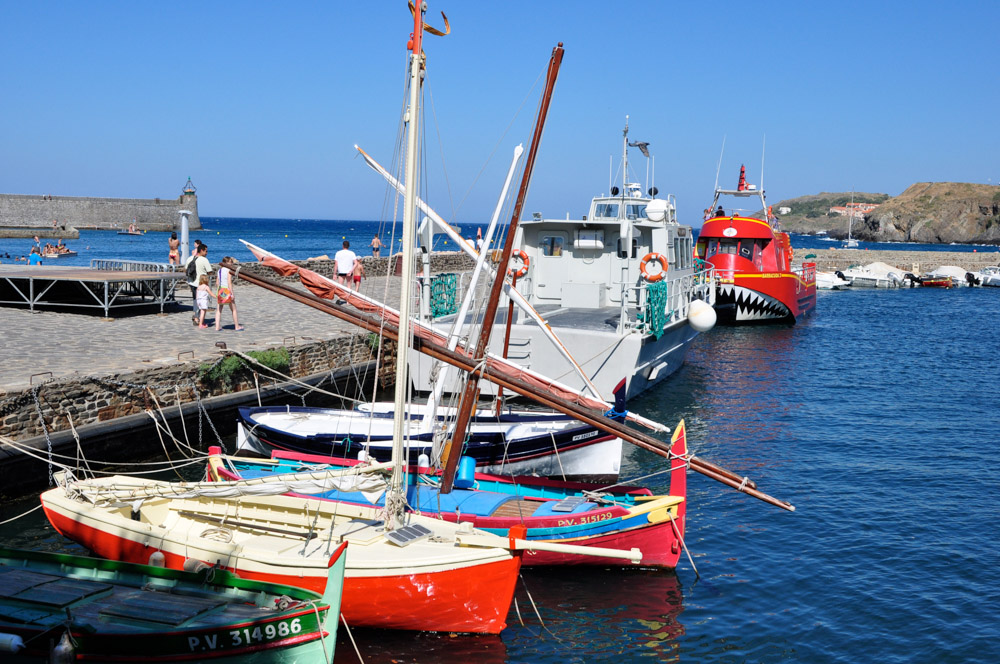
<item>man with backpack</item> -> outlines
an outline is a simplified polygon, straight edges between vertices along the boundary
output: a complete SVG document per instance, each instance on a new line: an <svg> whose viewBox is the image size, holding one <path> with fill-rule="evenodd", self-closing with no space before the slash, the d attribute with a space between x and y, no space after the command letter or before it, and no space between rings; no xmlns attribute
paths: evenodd
<svg viewBox="0 0 1000 664"><path fill-rule="evenodd" d="M192 293L193 309L192 320L195 325L199 325L199 311L197 301L197 291L199 284L199 280L202 275L209 275L211 271L211 265L207 257L207 245L202 243L198 245L195 253L188 259L185 265L185 275Z"/></svg>

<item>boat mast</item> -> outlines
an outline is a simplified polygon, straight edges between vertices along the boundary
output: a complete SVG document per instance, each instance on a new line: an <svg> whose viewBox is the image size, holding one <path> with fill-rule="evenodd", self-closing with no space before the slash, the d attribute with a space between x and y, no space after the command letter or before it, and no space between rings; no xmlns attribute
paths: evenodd
<svg viewBox="0 0 1000 664"><path fill-rule="evenodd" d="M504 246L484 314L480 336L473 357L477 360L485 358L510 258L513 252L514 240L534 165L553 91L564 51L562 41L552 51L547 76L546 85L541 98L536 124L527 156L519 190L515 203ZM467 433L468 425L478 399L478 379L469 375L461 395L452 438L447 447L448 451L440 485L440 493L449 493L453 487L454 477Z"/></svg>
<svg viewBox="0 0 1000 664"><path fill-rule="evenodd" d="M619 236L623 246L624 258L620 257L622 252L619 252L621 278L620 305L620 316L617 330L618 334L623 334L629 321L628 306L629 257L631 257L632 237L632 226L626 213L626 194L628 175L628 159L627 154L628 146L629 116L626 114L626 122L623 134L622 184L621 201L618 214L620 228Z"/></svg>
<svg viewBox="0 0 1000 664"><path fill-rule="evenodd" d="M404 120L407 127L407 149L405 163L405 179L406 187L402 229L402 270L399 318L400 326L396 357L392 456L393 468L389 491L386 497L386 528L394 528L400 521L406 505L403 496L404 443L406 418L405 409L408 385L407 372L407 357L410 345L410 302L411 298L415 236L416 196L419 187L417 170L419 142L418 138L420 110L419 106L424 58L422 51L423 13L426 9L426 2L419 2L413 10L414 26L408 45L410 52L409 101Z"/></svg>

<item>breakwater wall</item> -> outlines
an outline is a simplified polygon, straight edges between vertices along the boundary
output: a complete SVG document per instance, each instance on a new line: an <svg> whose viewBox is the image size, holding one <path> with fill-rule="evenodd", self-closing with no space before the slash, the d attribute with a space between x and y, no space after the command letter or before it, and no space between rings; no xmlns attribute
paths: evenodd
<svg viewBox="0 0 1000 664"><path fill-rule="evenodd" d="M18 237L30 237L37 233L45 237L66 237L51 234L53 232L82 229L121 230L127 228L134 218L141 231L171 231L177 228L180 220L179 211L186 210L191 212L189 219L191 230L201 229L198 213L196 194L182 194L175 198L138 199L0 194L0 227L12 232L24 232Z"/></svg>
<svg viewBox="0 0 1000 664"><path fill-rule="evenodd" d="M843 270L853 266L866 265L875 262L882 262L896 267L904 271L919 274L929 272L942 265L954 265L969 271L977 271L987 266L995 266L1000 264L1000 252L994 251L959 252L891 250L840 249L797 249L795 253L796 261L815 262L818 270L825 271Z"/></svg>

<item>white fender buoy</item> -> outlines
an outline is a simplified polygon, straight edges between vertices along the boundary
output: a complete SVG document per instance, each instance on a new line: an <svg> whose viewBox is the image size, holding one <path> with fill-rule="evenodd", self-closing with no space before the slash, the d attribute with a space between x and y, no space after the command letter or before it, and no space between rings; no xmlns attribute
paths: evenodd
<svg viewBox="0 0 1000 664"><path fill-rule="evenodd" d="M7 633L0 633L0 652L5 653L16 653L25 647L22 639L19 635Z"/></svg>
<svg viewBox="0 0 1000 664"><path fill-rule="evenodd" d="M421 468L426 468L430 466L430 460L428 454L423 453L418 456L418 460L417 465Z"/></svg>
<svg viewBox="0 0 1000 664"><path fill-rule="evenodd" d="M368 453L363 449L358 451L357 457L358 461L364 462L368 460Z"/></svg>
<svg viewBox="0 0 1000 664"><path fill-rule="evenodd" d="M165 567L165 555L160 551L156 551L151 554L148 560L148 564L151 566L163 568Z"/></svg>
<svg viewBox="0 0 1000 664"><path fill-rule="evenodd" d="M212 566L200 560L188 558L184 562L183 567L184 571L197 573Z"/></svg>
<svg viewBox="0 0 1000 664"><path fill-rule="evenodd" d="M703 300L696 299L691 301L688 314L688 320L691 327L698 332L706 332L712 329L715 325L717 321L717 316L713 306Z"/></svg>

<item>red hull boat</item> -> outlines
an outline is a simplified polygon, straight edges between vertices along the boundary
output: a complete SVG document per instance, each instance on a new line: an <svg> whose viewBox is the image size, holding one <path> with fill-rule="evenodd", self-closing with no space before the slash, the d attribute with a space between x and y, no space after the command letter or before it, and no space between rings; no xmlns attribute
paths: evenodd
<svg viewBox="0 0 1000 664"><path fill-rule="evenodd" d="M719 323L730 324L793 323L812 312L816 305L816 269L814 263L805 263L796 268L792 266L793 253L788 234L780 231L765 200L764 191L746 183L742 166L737 190L716 189L709 218L703 224L696 247L697 257L714 267L718 282L715 306ZM763 220L739 214L739 210L726 211L719 202L721 195L741 198L758 198L767 218Z"/></svg>

